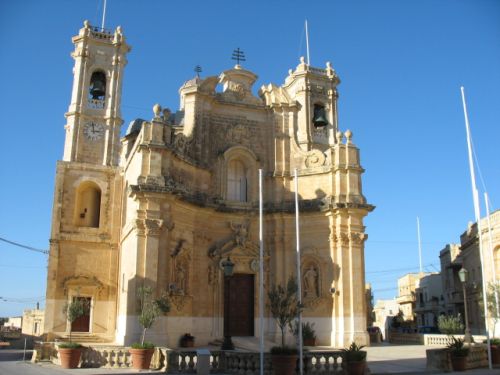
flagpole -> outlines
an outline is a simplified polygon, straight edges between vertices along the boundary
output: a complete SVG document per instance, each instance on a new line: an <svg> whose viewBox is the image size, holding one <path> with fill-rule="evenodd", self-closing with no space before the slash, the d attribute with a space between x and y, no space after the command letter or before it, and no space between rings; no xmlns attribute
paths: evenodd
<svg viewBox="0 0 500 375"><path fill-rule="evenodd" d="M264 313L264 308L263 306L264 302L263 273L264 275L263 264L263 255L264 251L263 236L263 196L262 191L263 187L262 178L262 169L259 169L259 241L260 245L259 260L259 303L260 335L260 375L264 375L264 321L263 317Z"/></svg>
<svg viewBox="0 0 500 375"><path fill-rule="evenodd" d="M309 46L309 40L308 27L308 23L306 18L305 22L305 26L306 40L306 46L307 60L307 64L310 65L310 61Z"/></svg>
<svg viewBox="0 0 500 375"><path fill-rule="evenodd" d="M302 304L301 272L300 245L299 222L298 183L298 175L296 167L294 170L295 184L295 200L296 222L296 237L297 267L297 275L298 297L299 303ZM298 331L299 353L299 374L303 375L303 353L302 330L302 315L299 311L298 318Z"/></svg>
<svg viewBox="0 0 500 375"><path fill-rule="evenodd" d="M107 0L104 0L103 7L103 13L102 20L101 29L104 29L105 23L106 10L106 6Z"/></svg>
<svg viewBox="0 0 500 375"><path fill-rule="evenodd" d="M419 218L417 215L417 232L418 240L419 258L419 269L421 274L423 272L422 263L422 255L421 242L420 229L420 225Z"/></svg>
<svg viewBox="0 0 500 375"><path fill-rule="evenodd" d="M482 275L483 303L487 341L488 361L490 370L492 368L491 353L490 340L488 326L488 317L486 291L486 280L484 259L482 241L482 233L478 190L476 186L474 166L473 162L470 130L465 97L464 88L462 85L461 91L466 128L468 152L469 164L473 197L475 217L477 224L477 228L479 240L479 250Z"/></svg>

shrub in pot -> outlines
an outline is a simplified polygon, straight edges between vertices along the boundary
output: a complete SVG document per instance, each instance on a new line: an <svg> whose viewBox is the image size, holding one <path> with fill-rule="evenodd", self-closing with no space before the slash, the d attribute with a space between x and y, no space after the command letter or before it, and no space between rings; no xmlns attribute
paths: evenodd
<svg viewBox="0 0 500 375"><path fill-rule="evenodd" d="M185 333L180 339L180 346L183 347L193 347L194 345L195 337L193 336L189 333Z"/></svg>
<svg viewBox="0 0 500 375"><path fill-rule="evenodd" d="M363 375L366 367L366 358L367 352L362 350L365 346L359 346L353 341L348 348L342 350L343 366L349 375Z"/></svg>
<svg viewBox="0 0 500 375"><path fill-rule="evenodd" d="M492 338L491 340L490 338L490 345L492 361L492 364L500 364L500 339L496 338ZM487 343L486 339L483 343Z"/></svg>
<svg viewBox="0 0 500 375"><path fill-rule="evenodd" d="M450 352L452 367L454 371L465 371L467 363L467 357L469 353L469 348L464 346L464 339L458 339L454 337L451 337L451 342L447 346L448 351Z"/></svg>
<svg viewBox="0 0 500 375"><path fill-rule="evenodd" d="M69 323L69 343L62 343L58 345L58 351L62 368L68 369L77 368L79 363L83 346L77 343L72 343L72 325L74 321L88 313L89 309L88 303L83 299L76 297L69 303L64 306L63 309Z"/></svg>
<svg viewBox="0 0 500 375"><path fill-rule="evenodd" d="M153 291L152 287L140 286L137 293L139 300L139 314L138 319L143 329L140 343L134 343L129 351L132 358L132 367L135 369L149 369L155 346L151 343L145 341L146 332L153 324L160 315L168 313L170 310L170 305L168 299L163 295L157 299L153 299Z"/></svg>
<svg viewBox="0 0 500 375"><path fill-rule="evenodd" d="M303 345L306 346L315 346L316 344L316 337L314 328L314 323L306 322L302 322L302 337ZM293 332L294 336L298 337L299 331L298 327L298 323L296 322L294 326Z"/></svg>
<svg viewBox="0 0 500 375"><path fill-rule="evenodd" d="M268 295L269 302L268 306L281 331L281 346L276 346L271 349L272 359L272 364L275 375L289 375L294 374L297 362L297 348L285 346L285 332L287 328L292 329L292 322L297 318L303 307L297 296L298 286L294 277L290 277L286 285L287 286L275 285L269 290Z"/></svg>

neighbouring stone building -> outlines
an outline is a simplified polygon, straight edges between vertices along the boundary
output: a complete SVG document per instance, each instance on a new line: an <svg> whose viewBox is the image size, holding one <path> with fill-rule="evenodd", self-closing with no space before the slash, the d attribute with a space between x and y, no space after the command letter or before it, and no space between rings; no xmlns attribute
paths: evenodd
<svg viewBox="0 0 500 375"><path fill-rule="evenodd" d="M215 76L190 78L180 89L181 108L174 113L155 104L152 120L133 120L122 138L121 95L126 56L130 49L120 28L110 32L85 24L74 39L74 83L67 118L63 160L57 163L46 299L45 330L50 338L67 335L70 327L63 313L63 305L77 297L88 302L89 313L73 323L73 329L108 342L127 345L137 340L141 331L137 321L137 288L142 285L153 286L156 295L168 294L172 305L170 313L158 320L148 334L148 341L175 347L181 335L189 331L200 345L223 336L224 332L234 336L257 336L259 331L259 246L258 183L259 169L263 169L264 233L264 287L283 282L296 273L295 254L294 169L298 169L298 191L300 202L301 270L305 320L314 322L319 344L342 347L354 340L367 344L364 257L365 228L362 220L373 208L362 194L360 157L350 131L341 132L337 122L338 76L329 62L324 69L311 67L302 60L295 69L288 72L283 85L268 84L260 88L258 98L251 91L258 76L238 65ZM264 324L267 339L276 340L278 332L266 308ZM228 258L236 264L233 277L224 277L221 263Z"/></svg>
<svg viewBox="0 0 500 375"><path fill-rule="evenodd" d="M438 316L445 313L445 303L443 294L441 273L431 273L421 277L415 290L415 311L417 327L438 327Z"/></svg>
<svg viewBox="0 0 500 375"><path fill-rule="evenodd" d="M415 291L419 284L419 280L427 274L424 273L408 273L398 279L398 295L396 300L399 305L399 309L402 311L404 320L410 322L415 322L416 318L415 310L416 304L416 296Z"/></svg>

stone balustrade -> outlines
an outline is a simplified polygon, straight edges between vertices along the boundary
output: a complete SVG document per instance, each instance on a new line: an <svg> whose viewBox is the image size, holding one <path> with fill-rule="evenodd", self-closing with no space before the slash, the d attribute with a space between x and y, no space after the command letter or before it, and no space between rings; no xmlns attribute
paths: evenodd
<svg viewBox="0 0 500 375"><path fill-rule="evenodd" d="M258 352L218 351L210 351L210 373L227 373L237 375L257 375L260 371L260 356ZM100 367L118 369L131 367L131 356L127 347L99 345L85 347L82 353L80 368L96 368ZM195 374L197 370L197 350L177 351L157 346L153 358L151 368L163 370L171 374ZM330 375L343 374L342 365L342 354L340 350L324 351L304 351L304 375ZM35 346L32 361L50 361L56 364L60 364L56 345L52 343L45 343L37 342ZM273 375L271 357L270 353L264 353L264 375Z"/></svg>
<svg viewBox="0 0 500 375"><path fill-rule="evenodd" d="M451 343L453 337L460 339L464 339L464 335L455 335L435 334L424 334L424 346L446 346ZM481 343L486 340L486 336L477 335L473 335L473 339L475 343Z"/></svg>
<svg viewBox="0 0 500 375"><path fill-rule="evenodd" d="M423 334L411 333L406 333L390 332L389 335L389 342L391 343L398 344L419 345L423 345L424 343L424 336Z"/></svg>

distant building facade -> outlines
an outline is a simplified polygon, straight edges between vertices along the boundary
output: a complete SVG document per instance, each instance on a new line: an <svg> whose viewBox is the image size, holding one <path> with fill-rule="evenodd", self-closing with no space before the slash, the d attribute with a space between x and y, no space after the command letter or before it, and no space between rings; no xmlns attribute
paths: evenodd
<svg viewBox="0 0 500 375"><path fill-rule="evenodd" d="M399 305L399 309L403 312L403 319L408 322L415 322L415 312L416 296L415 291L419 284L419 280L427 274L423 273L409 273L398 279L398 295L396 300Z"/></svg>
<svg viewBox="0 0 500 375"><path fill-rule="evenodd" d="M181 108L174 113L155 104L151 120L133 120L121 140L121 95L124 69L130 49L120 28L111 33L86 24L74 38L74 82L67 120L63 160L57 164L47 285L45 330L51 338L68 335L70 327L63 313L63 306L73 299L84 299L91 309L72 326L73 331L84 332L108 342L127 345L138 339L141 331L137 319L137 289L144 284L153 287L156 296L167 294L173 307L168 315L160 318L148 333L148 341L176 347L180 336L189 331L201 345L227 334L234 336L256 336L259 331L259 223L258 219L259 169L263 169L264 231L264 278L266 286L285 282L296 271L295 258L294 170L297 169L301 212L301 283L305 305L304 320L314 322L319 344L342 347L355 340L363 345L368 342L366 327L367 307L364 270L365 217L374 207L367 203L361 189L361 176L364 171L350 131L341 132L337 123L337 86L340 81L330 63L323 69L311 67L303 61L288 74L282 87L272 84L262 86L257 97L251 91L257 76L239 65L216 76L191 78L180 89ZM279 335L274 322L266 310L265 329L267 339L275 340ZM223 262L229 258L235 265L234 276L224 277Z"/></svg>
<svg viewBox="0 0 500 375"><path fill-rule="evenodd" d="M24 310L22 320L22 334L27 335L35 336L37 337L41 336L44 332L44 310L36 309L32 309Z"/></svg>
<svg viewBox="0 0 500 375"><path fill-rule="evenodd" d="M388 338L390 327L392 320L391 318L397 316L399 312L400 307L398 303L395 299L390 300L377 300L375 304L373 309L374 315L374 319L373 325L379 327L381 330L384 340Z"/></svg>

